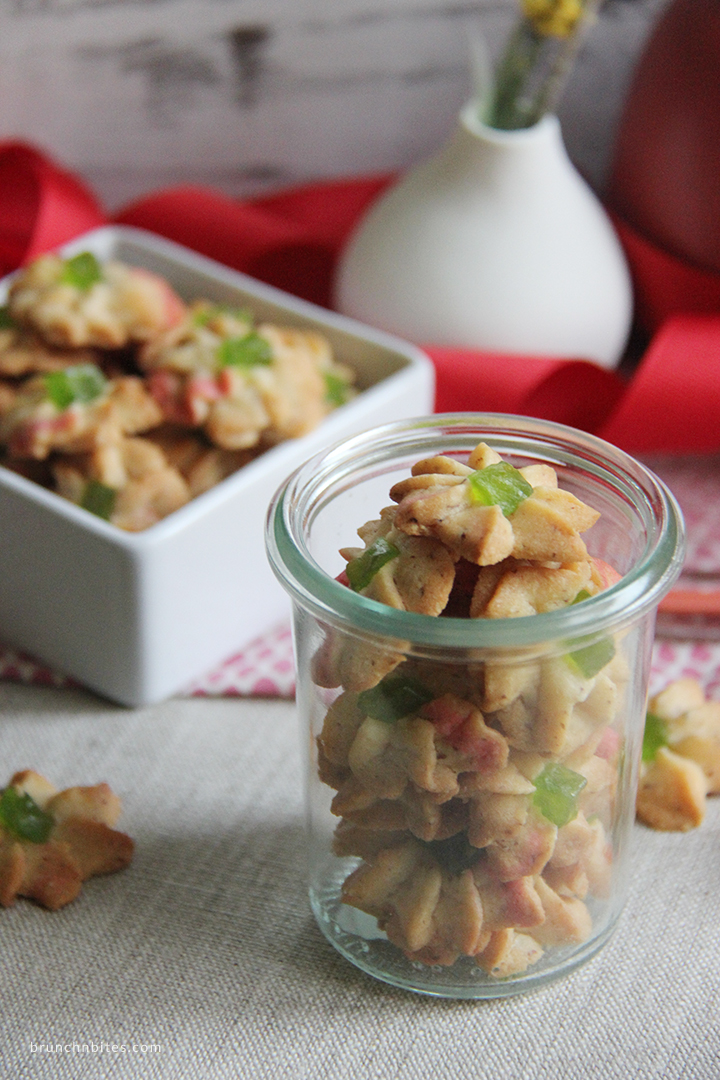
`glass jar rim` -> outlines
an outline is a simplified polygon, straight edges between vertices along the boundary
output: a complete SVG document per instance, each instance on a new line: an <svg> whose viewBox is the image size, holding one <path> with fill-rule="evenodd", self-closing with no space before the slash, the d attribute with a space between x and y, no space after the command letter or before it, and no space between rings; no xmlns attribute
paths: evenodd
<svg viewBox="0 0 720 1080"><path fill-rule="evenodd" d="M685 545L682 513L670 490L654 473L628 454L597 437L559 423L510 414L494 413L447 413L388 423L337 442L299 466L277 490L267 511L266 548L272 570L292 598L323 622L375 637L388 638L432 649L476 649L542 645L550 641L583 635L594 636L635 623L655 608L681 572ZM363 468L389 461L391 452L408 454L415 445L419 457L471 449L480 441L486 441L500 453L516 454L553 464L581 468L625 496L645 525L645 546L637 561L619 581L582 603L541 614L512 618L475 619L431 616L396 609L356 593L330 576L312 557L304 535L338 482ZM353 530L364 523L352 522Z"/></svg>

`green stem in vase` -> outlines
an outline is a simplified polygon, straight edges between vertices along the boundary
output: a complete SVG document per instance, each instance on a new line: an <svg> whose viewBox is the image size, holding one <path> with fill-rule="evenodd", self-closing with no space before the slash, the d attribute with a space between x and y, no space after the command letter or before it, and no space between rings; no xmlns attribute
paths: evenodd
<svg viewBox="0 0 720 1080"><path fill-rule="evenodd" d="M483 119L486 124L500 130L514 130L531 127L556 105L573 64L582 39L582 33L595 16L600 0L522 0L524 14L511 35L495 74L494 84Z"/></svg>
<svg viewBox="0 0 720 1080"><path fill-rule="evenodd" d="M504 130L513 130L530 126L526 109L526 100L522 92L535 68L545 40L528 21L522 21L516 28L509 41L496 73L495 82L484 120L489 126Z"/></svg>

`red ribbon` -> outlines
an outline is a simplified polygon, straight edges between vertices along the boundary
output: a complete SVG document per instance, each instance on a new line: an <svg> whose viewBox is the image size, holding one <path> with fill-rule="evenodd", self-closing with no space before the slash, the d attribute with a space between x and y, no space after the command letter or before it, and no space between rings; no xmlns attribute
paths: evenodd
<svg viewBox="0 0 720 1080"><path fill-rule="evenodd" d="M71 174L60 168L34 148L19 142L0 143L0 273L5 274L19 266L89 230L107 222L107 217L91 192Z"/></svg>
<svg viewBox="0 0 720 1080"><path fill-rule="evenodd" d="M589 361L501 354L424 345L437 367L437 411L501 411L557 420L597 434L633 453L703 453L720 451L720 276L693 267L652 245L621 222L616 222L632 271L636 293L636 312L641 328L654 336L629 382ZM124 208L113 221L148 229L292 293L328 307L332 306L332 281L338 254L367 207L393 179L386 176L315 184L242 203L206 188L182 187L151 194ZM3 274L109 219L84 184L34 148L18 143L0 144L0 270Z"/></svg>

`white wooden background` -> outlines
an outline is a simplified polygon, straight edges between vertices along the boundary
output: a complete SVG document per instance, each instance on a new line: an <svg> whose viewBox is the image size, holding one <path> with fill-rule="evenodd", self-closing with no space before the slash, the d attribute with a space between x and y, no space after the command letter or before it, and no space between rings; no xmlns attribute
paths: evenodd
<svg viewBox="0 0 720 1080"><path fill-rule="evenodd" d="M403 167L427 155L443 140L473 85L472 48L481 39L492 54L513 20L517 0L0 0L0 138L19 137L35 144L84 176L110 209L161 185L183 182L210 184L238 196L314 178L373 173ZM622 99L639 49L667 0L607 0L598 23L589 33L560 108L566 142L574 161L596 187L601 190Z"/></svg>

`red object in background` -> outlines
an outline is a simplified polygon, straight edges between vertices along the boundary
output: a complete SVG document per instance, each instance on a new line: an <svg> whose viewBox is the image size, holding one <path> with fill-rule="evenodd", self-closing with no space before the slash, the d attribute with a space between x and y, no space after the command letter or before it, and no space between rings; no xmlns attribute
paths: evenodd
<svg viewBox="0 0 720 1080"><path fill-rule="evenodd" d="M690 454L714 453L720 449L720 313L714 316L678 315L666 320L649 345L628 387L614 410L597 431L604 439L636 454L649 454L681 451Z"/></svg>
<svg viewBox="0 0 720 1080"><path fill-rule="evenodd" d="M632 273L634 296L634 318L637 326L649 334L656 332L667 319L679 314L693 314L701 317L720 313L720 273L702 270L692 264L669 253L646 238L615 215L614 223L625 252Z"/></svg>
<svg viewBox="0 0 720 1080"><path fill-rule="evenodd" d="M70 173L60 168L36 149L20 142L0 143L0 275L7 273L24 263L90 229L106 223L107 218L99 203L85 185Z"/></svg>
<svg viewBox="0 0 720 1080"><path fill-rule="evenodd" d="M424 346L435 366L437 379L436 412L472 411L507 412L528 415L594 431L599 429L623 396L625 386L617 374L588 361L487 353L444 347Z"/></svg>
<svg viewBox="0 0 720 1080"><path fill-rule="evenodd" d="M145 228L286 291L327 307L331 306L332 283L338 250L367 207L391 181L391 177L383 176L296 187L292 191L241 202L213 190L197 187L180 187L144 196L123 209L115 219L117 223Z"/></svg>
<svg viewBox="0 0 720 1080"><path fill-rule="evenodd" d="M608 190L609 203L634 230L669 253L700 268L720 274L720 2L716 0L674 0L658 23L638 64L623 112Z"/></svg>

